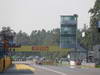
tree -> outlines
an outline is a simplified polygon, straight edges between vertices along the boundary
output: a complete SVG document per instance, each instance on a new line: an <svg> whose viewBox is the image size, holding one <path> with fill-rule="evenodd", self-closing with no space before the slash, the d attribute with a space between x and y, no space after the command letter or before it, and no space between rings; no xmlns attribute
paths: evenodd
<svg viewBox="0 0 100 75"><path fill-rule="evenodd" d="M56 29L54 29L50 31L47 31L43 29L41 30L33 30L30 35L30 37L27 33L20 31L18 34L17 32L16 40L17 42L22 44L23 45L44 45L48 46L53 45L58 45L59 47L60 39L60 29L58 28Z"/></svg>
<svg viewBox="0 0 100 75"><path fill-rule="evenodd" d="M60 29L58 27L57 29L53 29L51 32L52 34L51 38L52 36L52 44L57 45L61 44L60 43Z"/></svg>
<svg viewBox="0 0 100 75"><path fill-rule="evenodd" d="M19 31L16 36L16 42L21 44L22 45L30 45L30 38L28 34L24 32L20 31Z"/></svg>
<svg viewBox="0 0 100 75"><path fill-rule="evenodd" d="M92 37L93 45L100 44L100 33L98 33L97 26L96 28L98 19L100 22L100 0L96 0L95 4L93 8L89 10L90 15L91 13L90 24L90 29Z"/></svg>
<svg viewBox="0 0 100 75"><path fill-rule="evenodd" d="M38 42L37 41L38 37L37 39L37 33L38 31L37 30L33 30L30 35L31 45L37 45Z"/></svg>
<svg viewBox="0 0 100 75"><path fill-rule="evenodd" d="M100 0L96 0L94 7L89 10L90 15L91 13L90 22L90 28L86 29L85 32L85 37L81 38L81 42L84 46L90 50L92 49L94 45L99 44L100 44L100 33L98 31L96 25L97 27L97 21L100 20ZM84 30L84 29L83 28L83 30Z"/></svg>

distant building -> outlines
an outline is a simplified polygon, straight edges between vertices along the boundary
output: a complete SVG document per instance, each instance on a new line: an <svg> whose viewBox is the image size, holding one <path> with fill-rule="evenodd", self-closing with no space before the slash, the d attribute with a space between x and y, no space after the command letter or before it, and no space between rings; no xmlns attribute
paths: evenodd
<svg viewBox="0 0 100 75"><path fill-rule="evenodd" d="M76 61L80 61L86 58L86 50L82 47L81 46L77 41L77 15L62 15L61 18L61 22L60 37L60 47L63 48L70 48L71 49L69 53L70 57L70 61L72 64L72 61L74 65Z"/></svg>
<svg viewBox="0 0 100 75"><path fill-rule="evenodd" d="M76 46L76 35L77 25L77 21L76 17L72 15L70 17L69 15L67 16L65 15L64 17L62 14L61 19L61 24L60 37L60 47L63 48L75 48Z"/></svg>

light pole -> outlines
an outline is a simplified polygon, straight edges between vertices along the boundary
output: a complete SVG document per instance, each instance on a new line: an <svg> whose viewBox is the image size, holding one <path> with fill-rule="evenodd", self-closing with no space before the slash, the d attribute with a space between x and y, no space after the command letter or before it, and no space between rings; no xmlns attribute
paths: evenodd
<svg viewBox="0 0 100 75"><path fill-rule="evenodd" d="M76 53L75 54L75 62L77 59L77 26L78 22L77 24L78 19L78 15L76 14L74 14L74 16L76 20L76 38L75 43L76 41L75 50Z"/></svg>

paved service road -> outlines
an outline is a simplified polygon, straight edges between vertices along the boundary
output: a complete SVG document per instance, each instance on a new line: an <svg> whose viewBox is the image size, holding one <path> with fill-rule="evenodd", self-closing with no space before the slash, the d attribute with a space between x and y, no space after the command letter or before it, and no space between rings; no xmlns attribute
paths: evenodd
<svg viewBox="0 0 100 75"><path fill-rule="evenodd" d="M44 65L40 65L28 64L29 65L21 64L16 64L16 66L13 66L13 67L8 70L4 73L0 73L0 75L100 75L100 69L94 69L92 68L93 69L79 68L72 68L64 66L49 66L45 65L44 67ZM16 67L16 70L15 68Z"/></svg>
<svg viewBox="0 0 100 75"><path fill-rule="evenodd" d="M55 75L57 74L58 75L100 75L100 69L90 68L92 69L88 68L90 69L86 68L75 68L63 66L44 66L40 65L42 66L34 65L32 66L39 68L37 69L41 68L43 70L41 71L40 71L41 75L43 74L41 73L42 71L48 71L48 73L56 73ZM48 74L44 74L45 75L50 75ZM40 74L35 74L38 75ZM52 74L52 75L53 75L54 74Z"/></svg>
<svg viewBox="0 0 100 75"><path fill-rule="evenodd" d="M36 72L33 74L38 75L67 75L65 73L55 70L45 67L37 65L34 65L35 69L36 67Z"/></svg>
<svg viewBox="0 0 100 75"><path fill-rule="evenodd" d="M15 65L3 73L0 73L0 75L63 75L61 74L59 73L61 72L55 72L48 70L45 69L38 66L34 66L34 67L29 65L21 64L15 64Z"/></svg>

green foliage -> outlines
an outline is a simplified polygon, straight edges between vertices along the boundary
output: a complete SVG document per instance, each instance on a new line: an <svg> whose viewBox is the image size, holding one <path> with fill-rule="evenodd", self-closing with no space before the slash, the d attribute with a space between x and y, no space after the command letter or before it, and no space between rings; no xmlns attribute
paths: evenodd
<svg viewBox="0 0 100 75"><path fill-rule="evenodd" d="M89 14L90 13L94 16L100 15L100 0L96 0L95 4L93 8L89 10Z"/></svg>
<svg viewBox="0 0 100 75"><path fill-rule="evenodd" d="M97 22L100 21L100 0L96 0L95 4L93 8L89 10L89 13L91 13L91 17L90 22L91 27L90 28L92 36L93 40L92 38L93 42L93 45L98 44L100 44L100 33L98 31L96 25L97 27Z"/></svg>
<svg viewBox="0 0 100 75"><path fill-rule="evenodd" d="M53 45L59 45L60 41L60 29L56 28L58 29L54 29L50 31L43 30L45 29L40 30L36 31L38 30L33 30L29 36L27 33L20 31L18 34L17 32L16 41L19 43L21 43L21 45L48 45L46 46Z"/></svg>
<svg viewBox="0 0 100 75"><path fill-rule="evenodd" d="M24 45L30 45L31 41L30 42L30 38L27 33L21 31L20 30L18 34L17 32L16 38L16 42L21 44Z"/></svg>
<svg viewBox="0 0 100 75"><path fill-rule="evenodd" d="M100 68L100 65L96 65L96 68Z"/></svg>
<svg viewBox="0 0 100 75"><path fill-rule="evenodd" d="M79 36L78 40L79 39L81 44L82 44L87 48L90 50L92 49L93 45L100 44L100 33L98 31L96 25L97 27L97 21L100 21L100 0L96 0L94 7L89 10L90 15L91 13L90 22L90 28L86 29L84 27L83 31L85 32L85 37L84 37ZM79 31L80 35L81 34L83 33Z"/></svg>

